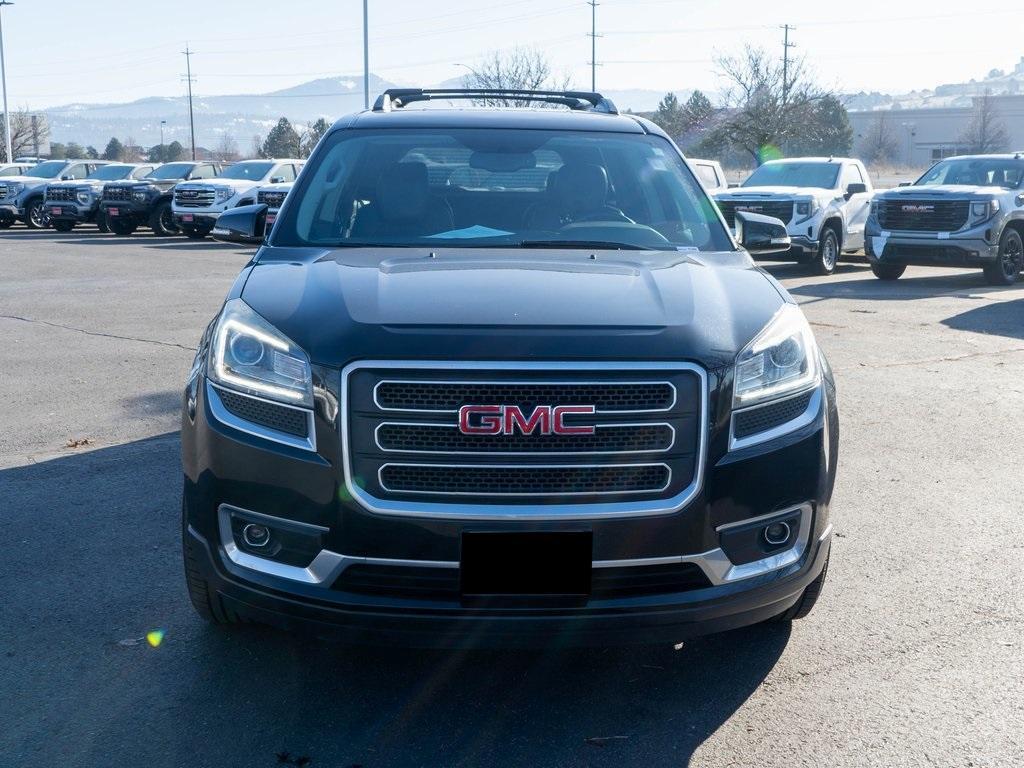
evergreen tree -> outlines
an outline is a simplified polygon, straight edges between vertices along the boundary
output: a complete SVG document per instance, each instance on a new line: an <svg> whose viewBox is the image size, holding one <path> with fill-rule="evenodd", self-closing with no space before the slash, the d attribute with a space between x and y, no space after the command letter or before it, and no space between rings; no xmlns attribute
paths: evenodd
<svg viewBox="0 0 1024 768"><path fill-rule="evenodd" d="M301 139L286 117L281 117L276 126L270 130L261 149L262 156L269 158L291 158L301 156Z"/></svg>
<svg viewBox="0 0 1024 768"><path fill-rule="evenodd" d="M116 137L112 137L108 143L102 155L102 159L114 161L120 160L123 152L123 145Z"/></svg>

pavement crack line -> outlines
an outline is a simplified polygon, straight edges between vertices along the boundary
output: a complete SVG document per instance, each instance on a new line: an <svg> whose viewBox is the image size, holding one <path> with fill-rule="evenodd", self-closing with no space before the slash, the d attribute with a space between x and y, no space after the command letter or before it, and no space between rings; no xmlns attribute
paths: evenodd
<svg viewBox="0 0 1024 768"><path fill-rule="evenodd" d="M142 343L175 348L195 352L197 348L176 343L136 337L120 335L89 330L59 323L13 315L0 315L0 319L14 320L32 324L39 324L80 333L91 336L138 342Z"/></svg>
<svg viewBox="0 0 1024 768"><path fill-rule="evenodd" d="M1014 347L1005 349L965 353L960 355L946 356L922 359L872 364L873 363L860 363L858 367L875 368L887 368L923 365L945 362L956 362L977 357L998 356L1008 354L1024 352L1024 347Z"/></svg>

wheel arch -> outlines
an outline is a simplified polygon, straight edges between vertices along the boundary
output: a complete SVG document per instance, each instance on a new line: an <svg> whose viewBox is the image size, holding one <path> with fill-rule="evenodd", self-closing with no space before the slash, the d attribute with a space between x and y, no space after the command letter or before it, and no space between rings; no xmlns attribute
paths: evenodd
<svg viewBox="0 0 1024 768"><path fill-rule="evenodd" d="M828 215L821 225L821 230L832 229L837 239L838 250L842 250L844 238L844 224L840 214L836 211Z"/></svg>

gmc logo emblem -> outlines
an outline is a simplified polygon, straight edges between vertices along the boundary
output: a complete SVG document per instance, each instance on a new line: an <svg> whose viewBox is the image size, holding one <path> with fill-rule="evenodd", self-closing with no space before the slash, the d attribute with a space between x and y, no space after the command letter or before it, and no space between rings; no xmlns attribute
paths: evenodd
<svg viewBox="0 0 1024 768"><path fill-rule="evenodd" d="M904 212L913 213L929 213L934 211L934 205L902 205L900 209Z"/></svg>
<svg viewBox="0 0 1024 768"><path fill-rule="evenodd" d="M503 405L464 405L459 410L459 429L461 433L469 435L513 435L517 430L524 435L531 435L537 433L544 435L593 435L596 428L592 425L565 425L564 420L567 415L593 415L596 408L592 405L536 406L528 417L519 406Z"/></svg>
<svg viewBox="0 0 1024 768"><path fill-rule="evenodd" d="M735 210L746 212L755 212L763 210L763 206L757 205L737 205Z"/></svg>

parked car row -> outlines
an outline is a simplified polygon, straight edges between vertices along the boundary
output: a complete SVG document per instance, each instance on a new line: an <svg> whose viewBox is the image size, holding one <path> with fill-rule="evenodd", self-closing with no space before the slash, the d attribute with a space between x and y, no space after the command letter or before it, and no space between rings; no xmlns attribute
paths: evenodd
<svg viewBox="0 0 1024 768"><path fill-rule="evenodd" d="M278 206L304 163L297 159L244 160L227 166L217 162L174 162L161 165L121 163L98 160L51 160L36 164L16 163L0 166L0 228L8 228L19 220L32 229L50 228L69 233L77 224L95 223L102 232L112 232L117 235L131 235L142 225L158 236L182 234L197 239L208 236L220 213L227 209L256 202L257 193L266 186Z"/></svg>
<svg viewBox="0 0 1024 768"><path fill-rule="evenodd" d="M766 162L750 175L738 189L713 190L699 164L709 161L691 161L731 228L739 211L765 214L782 220L793 244L786 256L810 265L817 274L832 274L842 254L853 254L863 249L875 276L884 280L897 280L909 265L960 267L981 267L989 284L1006 286L1017 281L1024 266L1024 156L1017 154L958 156L938 162L914 183L876 193L866 168L859 160L848 158L796 158Z"/></svg>

